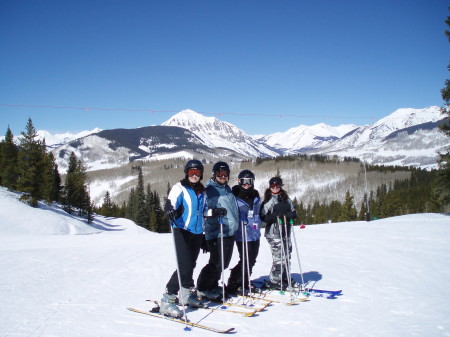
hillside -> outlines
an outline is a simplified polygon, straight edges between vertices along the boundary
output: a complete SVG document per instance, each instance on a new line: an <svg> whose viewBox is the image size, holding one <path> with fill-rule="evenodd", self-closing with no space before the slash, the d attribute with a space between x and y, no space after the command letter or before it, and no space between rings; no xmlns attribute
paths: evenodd
<svg viewBox="0 0 450 337"><path fill-rule="evenodd" d="M174 257L171 234L154 234L137 227L128 220L97 217L92 227L79 219L69 218L58 208L33 209L16 201L17 196L0 187L0 266L3 271L0 281L0 295L2 302L0 309L0 336L62 336L66 337L123 336L163 336L188 335L180 325L126 311L126 307L150 308L147 298L159 299L174 268ZM284 335L311 337L334 336L448 336L450 332L450 311L447 301L450 296L450 271L447 267L450 256L450 222L447 214L418 214L379 220L374 222L357 222L308 226L304 229L295 228L305 282L312 287L326 289L343 289L343 295L333 299L314 297L310 301L297 306L273 305L253 318L248 318L228 313L201 311L187 313L190 319L206 324L235 327L238 336L246 337ZM262 239L260 253L253 274L254 278L267 277L271 264L270 251L265 239ZM67 234L65 221L76 222L77 229ZM212 336L211 332L195 329L189 333L197 336ZM207 260L207 254L200 254L196 275ZM294 277L300 280L297 259L292 257ZM236 250L231 265L236 263Z"/></svg>

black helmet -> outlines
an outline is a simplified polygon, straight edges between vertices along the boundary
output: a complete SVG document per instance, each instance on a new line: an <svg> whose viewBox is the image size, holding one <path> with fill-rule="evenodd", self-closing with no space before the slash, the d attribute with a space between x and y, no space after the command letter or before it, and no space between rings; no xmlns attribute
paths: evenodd
<svg viewBox="0 0 450 337"><path fill-rule="evenodd" d="M282 186L283 184L282 179L279 177L272 177L269 181L269 186L273 184L276 184Z"/></svg>
<svg viewBox="0 0 450 337"><path fill-rule="evenodd" d="M185 165L184 172L187 177L188 171L190 169L197 169L201 171L201 178L202 180L203 176L204 167L201 161L195 159L189 160Z"/></svg>
<svg viewBox="0 0 450 337"><path fill-rule="evenodd" d="M254 185L255 175L253 172L247 169L245 169L240 172L238 176L239 184L240 185L247 184Z"/></svg>
<svg viewBox="0 0 450 337"><path fill-rule="evenodd" d="M221 161L214 163L212 170L213 177L215 177L217 173L217 172L222 171L226 171L228 174L229 176L230 172L230 169L228 164L222 161Z"/></svg>

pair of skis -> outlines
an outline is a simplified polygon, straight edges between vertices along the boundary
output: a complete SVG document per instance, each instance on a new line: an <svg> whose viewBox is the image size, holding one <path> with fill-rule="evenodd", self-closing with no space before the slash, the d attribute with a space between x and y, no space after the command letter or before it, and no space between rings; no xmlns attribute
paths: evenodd
<svg viewBox="0 0 450 337"><path fill-rule="evenodd" d="M234 328L222 329L220 329L192 322L186 321L182 319L172 317L163 315L158 313L154 313L132 308L128 308L128 310L138 313L159 318L186 325L185 329L186 331L190 330L187 326L195 327L213 332L225 334L234 331Z"/></svg>

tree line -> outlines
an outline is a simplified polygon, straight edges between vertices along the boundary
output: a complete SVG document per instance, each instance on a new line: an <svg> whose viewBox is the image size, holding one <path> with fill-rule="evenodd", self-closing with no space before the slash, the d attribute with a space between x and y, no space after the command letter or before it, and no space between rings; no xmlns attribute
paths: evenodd
<svg viewBox="0 0 450 337"><path fill-rule="evenodd" d="M77 211L79 215L84 216L90 221L92 220L92 206L88 189L86 171L82 163L72 151L70 156L69 166L65 179L65 184L63 185L59 170L52 152L47 151L45 139L40 139L31 119L28 119L24 132L22 132L17 146L13 134L8 126L4 139L0 143L0 185L14 191L21 192L21 199L36 208L39 201L52 202L60 202L68 213L73 213Z"/></svg>
<svg viewBox="0 0 450 337"><path fill-rule="evenodd" d="M411 175L409 179L395 180L393 184L382 184L377 188L376 192L371 191L368 197L366 193L358 211L354 203L352 195L347 190L344 202L336 200L326 204L317 201L310 205L305 205L296 199L293 200L298 216L297 222L307 224L316 224L330 222L338 222L362 220L370 220L414 213L435 212L443 212L447 204L440 199L441 195L440 180L438 179L441 173L437 170L428 171L423 169L409 168ZM375 170L375 165L370 169ZM447 185L447 191L450 186ZM383 170L386 168L379 168Z"/></svg>
<svg viewBox="0 0 450 337"><path fill-rule="evenodd" d="M150 188L150 183L145 186L141 166L133 166L133 169L138 172L138 179L136 187L132 187L129 194L128 200L123 202L121 206L116 205L111 199L109 191L106 192L101 207L95 208L95 212L102 215L112 217L120 217L127 218L133 221L138 225L154 232L163 233L170 232L169 222L165 215L161 205L161 201L158 193Z"/></svg>

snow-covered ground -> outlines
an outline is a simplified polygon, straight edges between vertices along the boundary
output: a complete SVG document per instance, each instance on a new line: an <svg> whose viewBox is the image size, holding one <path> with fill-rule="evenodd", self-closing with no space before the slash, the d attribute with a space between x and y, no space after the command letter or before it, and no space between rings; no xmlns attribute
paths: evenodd
<svg viewBox="0 0 450 337"><path fill-rule="evenodd" d="M157 234L148 232L128 220L97 217L93 225L87 225L84 221L68 215L56 207L31 208L19 202L16 195L0 187L0 336L58 337L93 336L211 336L215 333L193 328L190 332L184 331L182 325L130 312L125 308L132 307L148 310L151 306L145 299L159 299L174 268L174 258L171 234ZM267 337L280 336L450 336L450 244L450 216L443 214L418 214L366 222L356 222L318 225L296 230L304 278L310 286L325 289L343 289L343 295L333 299L313 297L311 301L295 306L274 305L250 318L229 313L202 311L187 313L191 320L220 327L235 327L237 336ZM267 276L271 265L271 256L266 240L262 238L260 254L254 272L254 278ZM207 260L207 254L200 253L196 275ZM294 277L300 279L295 253L292 260ZM231 264L236 263L236 250Z"/></svg>

